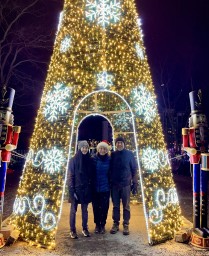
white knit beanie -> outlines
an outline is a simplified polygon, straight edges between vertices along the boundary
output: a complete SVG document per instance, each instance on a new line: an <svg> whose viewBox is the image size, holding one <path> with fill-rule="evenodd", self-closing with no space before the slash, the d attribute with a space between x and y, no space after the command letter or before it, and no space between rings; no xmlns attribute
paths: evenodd
<svg viewBox="0 0 209 256"><path fill-rule="evenodd" d="M108 144L107 143L102 141L103 142L100 142L97 146L97 151L99 151L99 148L102 147L106 148L108 152L109 150L110 149Z"/></svg>

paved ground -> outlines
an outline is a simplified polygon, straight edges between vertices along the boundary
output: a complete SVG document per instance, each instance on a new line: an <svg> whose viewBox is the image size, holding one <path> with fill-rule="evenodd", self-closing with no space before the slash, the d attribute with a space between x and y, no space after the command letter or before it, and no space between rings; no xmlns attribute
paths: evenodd
<svg viewBox="0 0 209 256"><path fill-rule="evenodd" d="M123 236L121 231L114 235L109 234L109 230L112 224L111 216L112 206L110 210L107 222L107 233L103 235L99 234L93 234L93 227L94 229L92 209L93 208L89 207L89 228L93 235L89 238L86 238L81 235L80 209L79 207L77 226L79 237L79 239L75 240L70 239L69 234L69 227L68 223L69 215L69 203L64 203L62 215L60 222L56 240L57 246L55 250L51 251L44 249L40 249L30 246L26 243L22 242L18 242L10 247L5 247L0 250L0 255L15 256L13 255L20 256L25 255L36 256L40 255L47 256L74 256L89 255L94 256L98 255L105 256L130 256L134 255L143 256L175 256L204 256L209 255L209 251L202 251L195 249L191 246L186 244L177 243L173 240L167 242L159 245L151 246L148 245L144 217L142 209L142 205L132 205L131 207L132 215L130 227L131 233L129 236ZM186 222L187 227L189 222Z"/></svg>
<svg viewBox="0 0 209 256"><path fill-rule="evenodd" d="M80 220L81 218L80 207L78 211L77 222L77 228L79 236L79 240L72 240L69 236L69 204L65 201L63 208L61 219L59 225L56 241L57 245L56 249L52 251L47 251L49 250L29 246L27 243L19 242L10 247L5 247L0 250L0 255L15 256L21 256L25 255L36 256L40 255L47 256L79 256L84 255L95 256L99 255L104 256L130 256L134 255L139 256L194 256L209 256L209 251L199 250L187 244L176 243L174 240L168 241L165 243L153 246L148 245L145 223L143 212L141 204L137 205L132 205L131 208L132 218L131 216L130 230L131 232L129 236L123 236L121 231L114 235L109 234L109 230L112 224L111 214L112 210L112 205L110 209L107 222L107 233L103 235L97 234L99 235L93 234L94 227L92 209L90 205L89 210L89 229L93 235L89 238L86 238L81 235L81 224ZM175 179L179 193L180 203L184 213L191 219L192 208L191 185L191 177L176 176ZM191 227L192 223L185 219L184 227ZM5 203L7 209L11 208L12 205Z"/></svg>

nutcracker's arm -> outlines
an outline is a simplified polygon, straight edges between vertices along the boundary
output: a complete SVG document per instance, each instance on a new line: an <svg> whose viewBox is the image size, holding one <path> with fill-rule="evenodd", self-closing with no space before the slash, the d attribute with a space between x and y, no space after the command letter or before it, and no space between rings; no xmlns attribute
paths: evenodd
<svg viewBox="0 0 209 256"><path fill-rule="evenodd" d="M193 164L199 164L200 162L201 154L196 144L195 131L195 129L193 128L182 128L182 142L183 150L189 153L190 155L190 163Z"/></svg>
<svg viewBox="0 0 209 256"><path fill-rule="evenodd" d="M182 144L183 148L189 147L189 128L182 128Z"/></svg>
<svg viewBox="0 0 209 256"><path fill-rule="evenodd" d="M18 142L19 136L20 130L21 132L21 127L19 126L15 126L13 127L12 128L12 137L10 142L8 143L6 143L5 148L7 151L11 151L15 149L16 149Z"/></svg>

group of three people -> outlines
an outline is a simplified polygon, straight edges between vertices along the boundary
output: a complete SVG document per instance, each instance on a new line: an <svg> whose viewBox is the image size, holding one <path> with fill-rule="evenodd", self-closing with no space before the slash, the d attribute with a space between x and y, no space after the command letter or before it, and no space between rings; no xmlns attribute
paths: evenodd
<svg viewBox="0 0 209 256"><path fill-rule="evenodd" d="M78 151L74 157L70 161L69 166L67 183L69 191L69 200L71 204L70 215L70 237L74 239L78 238L76 230L76 215L78 204L81 204L83 234L86 238L90 236L88 229L88 204L92 202L94 217L94 223L96 224L94 232L104 234L105 232L105 226L109 208L110 194L113 202L113 212L112 216L113 220L113 225L110 231L111 234L115 234L119 230L120 214L120 201L122 201L123 209L123 235L129 235L130 207L130 202L131 186L133 186L132 194L136 194L138 181L137 166L133 153L125 148L125 142L122 137L118 137L115 141L116 151L112 152L110 157L108 153L109 145L105 142L100 142L97 146L97 154L92 158L89 153L89 146L86 140L78 143Z"/></svg>

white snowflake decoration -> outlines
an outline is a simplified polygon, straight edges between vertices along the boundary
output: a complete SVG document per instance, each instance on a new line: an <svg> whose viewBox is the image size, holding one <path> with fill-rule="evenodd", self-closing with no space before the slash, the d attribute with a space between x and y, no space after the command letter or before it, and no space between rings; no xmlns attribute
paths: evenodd
<svg viewBox="0 0 209 256"><path fill-rule="evenodd" d="M32 163L33 167L37 168L41 166L43 166L45 172L47 172L51 174L54 174L55 172L59 172L61 167L65 161L65 158L62 151L54 147L54 148L47 150L42 149L40 150L36 153L33 152L35 151L31 151L30 156L29 155L30 159L28 161L30 160Z"/></svg>
<svg viewBox="0 0 209 256"><path fill-rule="evenodd" d="M125 130L129 130L131 122L131 114L126 112L122 112L122 113L115 114L113 115L114 117L114 122L115 126L119 128L123 131Z"/></svg>
<svg viewBox="0 0 209 256"><path fill-rule="evenodd" d="M71 39L69 36L66 36L61 42L60 48L60 52L63 53L65 52L70 48L72 40Z"/></svg>
<svg viewBox="0 0 209 256"><path fill-rule="evenodd" d="M142 115L144 116L144 120L146 123L150 123L155 117L157 113L157 111L154 97L151 94L143 85L141 85L134 89L133 89L132 93L135 107L135 110L138 115Z"/></svg>
<svg viewBox="0 0 209 256"><path fill-rule="evenodd" d="M44 169L51 174L54 174L55 172L59 172L61 167L65 161L65 159L62 151L55 148L52 149L47 151L46 152L43 157L43 161Z"/></svg>
<svg viewBox="0 0 209 256"><path fill-rule="evenodd" d="M158 154L157 150L151 149L150 147L148 148L143 150L142 155L142 163L145 169L147 169L149 171L153 172L157 170L158 170L159 163Z"/></svg>
<svg viewBox="0 0 209 256"><path fill-rule="evenodd" d="M145 149L144 149L142 153L142 163L144 167L147 171L149 171L153 172L158 170L162 167L164 167L167 165L169 165L168 156L168 154L162 150L157 149L153 149L149 147Z"/></svg>
<svg viewBox="0 0 209 256"><path fill-rule="evenodd" d="M144 59L144 54L143 50L138 43L135 45L135 47L138 58L143 59Z"/></svg>
<svg viewBox="0 0 209 256"><path fill-rule="evenodd" d="M102 73L101 71L98 75L97 73L97 86L100 87L104 88L111 87L113 85L112 78L113 80L113 75L110 75L108 72L104 71Z"/></svg>
<svg viewBox="0 0 209 256"><path fill-rule="evenodd" d="M48 121L53 122L58 119L58 118L60 114L62 115L66 113L69 106L70 90L69 88L60 83L57 83L52 90L47 93L46 98L46 105L43 112L45 116Z"/></svg>
<svg viewBox="0 0 209 256"><path fill-rule="evenodd" d="M86 18L90 21L95 21L101 26L105 28L107 26L111 23L116 23L120 20L121 14L121 10L120 1L116 0L87 0L86 5L86 10L85 15L86 13Z"/></svg>

